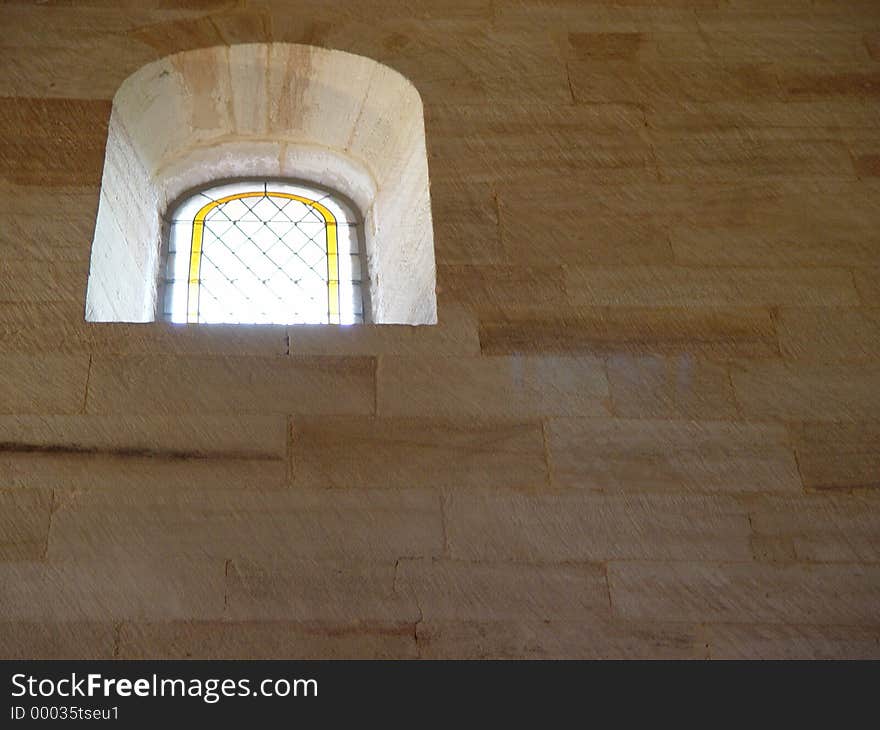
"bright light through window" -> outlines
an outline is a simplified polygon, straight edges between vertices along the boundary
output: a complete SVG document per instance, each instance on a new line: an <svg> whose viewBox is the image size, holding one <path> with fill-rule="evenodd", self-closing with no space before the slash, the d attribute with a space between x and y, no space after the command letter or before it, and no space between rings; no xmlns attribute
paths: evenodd
<svg viewBox="0 0 880 730"><path fill-rule="evenodd" d="M290 182L259 181L224 184L194 194L172 211L165 277L165 317L176 323L349 324L364 322L362 254L358 221L353 211L330 193Z"/></svg>

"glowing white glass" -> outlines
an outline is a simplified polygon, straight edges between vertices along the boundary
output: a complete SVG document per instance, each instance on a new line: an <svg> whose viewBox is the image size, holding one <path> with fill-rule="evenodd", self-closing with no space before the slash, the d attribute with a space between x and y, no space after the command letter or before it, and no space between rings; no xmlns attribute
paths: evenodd
<svg viewBox="0 0 880 730"><path fill-rule="evenodd" d="M358 219L347 205L327 192L290 182L254 181L220 185L193 195L172 210L165 276L165 314L172 322L289 324L330 323L351 324L364 321L362 270ZM338 280L338 291L332 284L334 277Z"/></svg>

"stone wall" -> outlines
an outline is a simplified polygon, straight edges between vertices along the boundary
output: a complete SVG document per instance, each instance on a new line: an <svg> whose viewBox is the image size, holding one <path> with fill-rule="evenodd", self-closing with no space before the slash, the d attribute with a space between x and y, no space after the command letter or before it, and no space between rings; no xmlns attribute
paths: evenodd
<svg viewBox="0 0 880 730"><path fill-rule="evenodd" d="M0 4L0 604L0 655L15 657L880 657L880 5L874 0L261 0L60 0ZM424 98L438 273L437 327L249 328L86 323L82 315L112 96L125 78L151 60L192 48L268 40L312 44L363 54L399 70Z"/></svg>

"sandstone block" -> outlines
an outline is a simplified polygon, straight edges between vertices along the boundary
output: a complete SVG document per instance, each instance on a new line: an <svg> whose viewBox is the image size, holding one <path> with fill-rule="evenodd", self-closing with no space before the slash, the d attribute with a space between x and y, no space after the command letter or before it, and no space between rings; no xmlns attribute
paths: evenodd
<svg viewBox="0 0 880 730"><path fill-rule="evenodd" d="M86 385L89 369L89 357L85 355L32 355L12 353L0 355L0 414L68 414L82 412L86 391Z"/></svg>
<svg viewBox="0 0 880 730"><path fill-rule="evenodd" d="M344 622L370 624L396 622L415 623L420 618L418 606L409 592L395 586L395 564L370 564L348 561L296 561L280 557L276 560L257 562L235 561L230 565L227 580L227 618L234 620L274 620L335 623Z"/></svg>
<svg viewBox="0 0 880 730"><path fill-rule="evenodd" d="M532 489L544 487L548 479L541 423L534 421L495 421L477 419L380 418L297 418L293 419L292 469L294 485L309 487L401 488L410 489L414 487Z"/></svg>
<svg viewBox="0 0 880 730"><path fill-rule="evenodd" d="M627 418L691 418L703 420L727 420L738 418L738 408L730 382L727 365L695 357L689 354L682 354L675 357L612 355L607 360L607 370L610 385L613 411L616 416Z"/></svg>
<svg viewBox="0 0 880 730"><path fill-rule="evenodd" d="M706 563L614 563L608 568L612 603L616 614L631 619L685 621L822 625L826 624L868 626L877 624L876 608L880 592L880 568L874 565L784 566L758 565L751 563L710 564Z"/></svg>
<svg viewBox="0 0 880 730"><path fill-rule="evenodd" d="M162 489L159 485L150 493L110 488L63 495L53 516L49 540L49 557L59 559L72 556L90 560L113 555L123 562L135 559L139 555L190 556L217 559L249 558L260 559L278 555L310 559L377 560L392 561L401 556L428 556L441 554L443 542L439 497L427 492L360 492L309 490L220 489L211 491L209 500L201 488Z"/></svg>
<svg viewBox="0 0 880 730"><path fill-rule="evenodd" d="M606 413L608 388L602 363L597 359L585 357L549 357L544 357L418 358L382 357L378 371L378 413L383 416L431 416L452 417L469 416L491 418L532 418L544 415L570 415L590 413Z"/></svg>
<svg viewBox="0 0 880 730"><path fill-rule="evenodd" d="M456 494L445 497L444 505L448 551L451 558L474 561L511 561L532 563L659 559L680 560L746 560L750 558L749 540L750 528L745 510L733 500L718 497L655 495L616 495L476 496Z"/></svg>
<svg viewBox="0 0 880 730"><path fill-rule="evenodd" d="M243 413L372 413L375 399L374 363L372 358L305 356L286 358L250 357L212 357L110 356L94 356L92 367L87 408L88 413Z"/></svg>
<svg viewBox="0 0 880 730"><path fill-rule="evenodd" d="M0 561L31 560L41 560L45 554L52 503L52 493L45 490L27 489L5 489L0 492Z"/></svg>
<svg viewBox="0 0 880 730"><path fill-rule="evenodd" d="M608 492L630 491L699 492L773 492L799 494L802 488L792 445L784 427L767 424L735 422L626 419L553 419L547 425L547 436L554 484L562 487Z"/></svg>
<svg viewBox="0 0 880 730"><path fill-rule="evenodd" d="M425 560L400 560L397 584L412 591L424 621L565 620L581 620L607 617L609 609L604 570L600 566L588 564L568 566L535 566L485 562L479 563Z"/></svg>

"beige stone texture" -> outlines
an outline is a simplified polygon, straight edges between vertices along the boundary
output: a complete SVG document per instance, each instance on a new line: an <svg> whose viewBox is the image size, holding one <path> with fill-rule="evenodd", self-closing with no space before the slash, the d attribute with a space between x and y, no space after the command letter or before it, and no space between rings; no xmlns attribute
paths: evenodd
<svg viewBox="0 0 880 730"><path fill-rule="evenodd" d="M757 623L876 626L880 568L876 564L796 565L781 566L757 565L748 562L730 563L661 563L634 562L612 564L608 570L612 605L616 614L633 620L656 620L660 615L668 620L687 621L699 620L710 623Z"/></svg>
<svg viewBox="0 0 880 730"><path fill-rule="evenodd" d="M65 451L62 447L55 449L17 451L13 449L0 452L0 478L5 486L12 488L67 489L71 490L101 488L148 493L157 488L198 488L205 491L246 488L285 488L288 483L289 467L284 459L250 458L227 458L221 455L192 456L175 453L98 453Z"/></svg>
<svg viewBox="0 0 880 730"><path fill-rule="evenodd" d="M61 560L56 562L22 561L0 563L0 580L6 588L0 596L0 610L5 620L50 622L96 621L118 621L123 619L158 620L173 620L187 617L220 618L224 609L224 562L220 560L148 557L133 555L121 565L113 556L103 556L93 560Z"/></svg>
<svg viewBox="0 0 880 730"><path fill-rule="evenodd" d="M80 621L68 622L12 621L4 620L0 625L0 656L4 660L70 660L113 659L115 656L117 625L111 622L92 622Z"/></svg>
<svg viewBox="0 0 880 730"><path fill-rule="evenodd" d="M112 454L123 456L166 456L179 458L216 456L228 458L284 458L287 453L287 434L286 419L282 416L214 416L177 414L173 416L130 415L114 416L0 416L0 442L6 444L6 451Z"/></svg>
<svg viewBox="0 0 880 730"><path fill-rule="evenodd" d="M880 306L880 285L878 275L880 272L880 267L873 268L864 268L854 272L856 286L863 304L870 306Z"/></svg>
<svg viewBox="0 0 880 730"><path fill-rule="evenodd" d="M595 564L542 566L495 563L490 561L414 560L406 559L399 562L397 582L401 589L411 592L419 608L421 621L520 620L571 620L607 617L609 610L604 568Z"/></svg>
<svg viewBox="0 0 880 730"><path fill-rule="evenodd" d="M53 354L42 354L38 355L3 352L0 356L0 414L70 414L82 412L85 401L86 390L90 367L90 357L86 354L57 355Z"/></svg>
<svg viewBox="0 0 880 730"><path fill-rule="evenodd" d="M226 588L226 616L232 620L253 619L264 621L288 620L332 624L404 622L413 625L422 617L412 591L397 582L397 567L394 563L378 562L367 563L349 560L344 562L297 560L286 557L270 558L260 561L233 561L228 565Z"/></svg>
<svg viewBox="0 0 880 730"><path fill-rule="evenodd" d="M880 408L880 364L875 361L865 365L810 363L799 366L774 360L737 363L731 370L731 377L738 401L746 417L772 419L834 421L875 419Z"/></svg>
<svg viewBox="0 0 880 730"><path fill-rule="evenodd" d="M518 659L527 655L538 659L690 659L707 658L708 652L697 627L684 623L669 624L593 619L586 620L452 621L427 621L417 624L419 657L425 659ZM856 652L867 647L855 645Z"/></svg>
<svg viewBox="0 0 880 730"><path fill-rule="evenodd" d="M293 485L344 488L409 489L421 486L443 489L511 489L532 490L546 487L548 479L544 429L540 421L494 421L476 418L442 419L394 417L368 418L335 417L323 418L294 417L292 421L291 465Z"/></svg>
<svg viewBox="0 0 880 730"><path fill-rule="evenodd" d="M880 423L872 416L869 420L850 422L830 422L818 420L792 424L792 431L800 469L805 487L818 490L843 490L876 489L880 484Z"/></svg>
<svg viewBox="0 0 880 730"><path fill-rule="evenodd" d="M709 659L738 659L815 660L845 659L854 660L880 658L880 629L849 626L802 626L771 624L719 624L708 627Z"/></svg>
<svg viewBox="0 0 880 730"><path fill-rule="evenodd" d="M86 409L88 413L151 413L168 415L178 413L311 413L324 414L343 413L370 414L375 410L375 358L352 356L305 356L264 358L224 357L110 356L93 357Z"/></svg>
<svg viewBox="0 0 880 730"><path fill-rule="evenodd" d="M608 386L602 361L588 357L523 357L441 358L389 357L380 358L377 375L379 415L400 416L431 415L489 417L509 416L532 418L544 415L607 414Z"/></svg>
<svg viewBox="0 0 880 730"><path fill-rule="evenodd" d="M718 497L653 495L649 496L614 495L514 496L475 497L457 494L446 498L444 505L448 551L453 558L472 561L508 561L534 563L555 562L599 562L610 560L666 559L671 560L741 560L750 558L748 539L750 531L747 515L735 501Z"/></svg>
<svg viewBox="0 0 880 730"><path fill-rule="evenodd" d="M673 356L634 356L623 354L608 355L606 363L613 415L625 418L695 419L706 420L732 420L738 417L739 411L730 380L729 365L712 360L702 359L687 352Z"/></svg>
<svg viewBox="0 0 880 730"><path fill-rule="evenodd" d="M792 545L796 559L804 562L827 563L837 562L846 563L880 563L880 520L877 497L848 497L833 495L797 499L785 497L763 497L750 507L751 525L756 535L789 540Z"/></svg>
<svg viewBox="0 0 880 730"><path fill-rule="evenodd" d="M598 492L782 493L798 494L802 489L798 466L788 432L784 427L762 423L644 419L550 419L546 431L553 484L561 487Z"/></svg>
<svg viewBox="0 0 880 730"><path fill-rule="evenodd" d="M770 311L762 308L588 307L540 312L512 312L500 304L495 312L488 312L480 318L480 344L484 354L520 354L554 352L559 353L608 354L623 352L638 354L664 354L697 353L715 359L746 357L770 357L780 354L776 328Z"/></svg>
<svg viewBox="0 0 880 730"><path fill-rule="evenodd" d="M781 309L776 318L781 354L789 360L834 363L852 362L865 364L880 361L880 308L847 308L833 315L827 308L801 308Z"/></svg>
<svg viewBox="0 0 880 730"><path fill-rule="evenodd" d="M9 489L0 491L0 554L1 561L30 560L40 560L45 554L49 528L50 515L53 504L53 496L51 492L31 489Z"/></svg>
<svg viewBox="0 0 880 730"><path fill-rule="evenodd" d="M120 628L118 659L255 659L273 660L284 659L416 659L419 653L412 623L379 622L365 625L361 623L339 624L317 620L311 622L277 621L187 621L156 623L123 623Z"/></svg>
<svg viewBox="0 0 880 730"><path fill-rule="evenodd" d="M326 504L321 491L303 490L226 489L211 495L210 504L204 504L203 487L165 489L159 486L149 494L117 489L96 489L58 494L47 554L49 559L96 559L113 555L123 562L141 555L265 559L278 555L316 559L392 561L399 555L438 555L444 547L439 498L434 494L412 491L349 492Z"/></svg>
<svg viewBox="0 0 880 730"><path fill-rule="evenodd" d="M786 301L821 306L852 306L860 303L848 270L839 269L805 268L796 270L788 269L690 268L630 267L610 268L590 266L567 269L566 284L575 302L589 305L628 306L664 305L673 307L694 305L713 306L778 306Z"/></svg>
<svg viewBox="0 0 880 730"><path fill-rule="evenodd" d="M0 2L0 657L13 659L280 658L565 658L880 659L880 4L873 0L108 0L29 2ZM194 187L237 174L298 177L344 192L363 214L373 283L374 323L350 327L175 326L153 320L163 214L173 200Z"/></svg>

